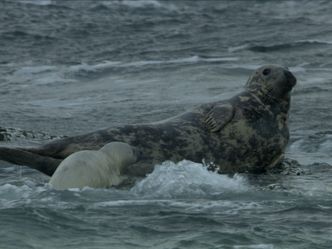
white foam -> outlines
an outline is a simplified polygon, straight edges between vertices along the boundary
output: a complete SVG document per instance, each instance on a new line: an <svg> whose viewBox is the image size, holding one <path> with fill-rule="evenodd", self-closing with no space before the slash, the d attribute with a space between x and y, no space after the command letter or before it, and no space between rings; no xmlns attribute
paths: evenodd
<svg viewBox="0 0 332 249"><path fill-rule="evenodd" d="M297 45L298 44L308 43L311 44L321 44L332 45L332 41L328 40L313 39L309 39L307 40L299 40L292 43L293 44ZM251 46L248 44L244 44L242 45L231 47L228 48L228 52L232 53L235 52L245 50L249 48ZM274 45L278 46L279 45L277 44ZM282 44L278 44L280 45L284 45Z"/></svg>
<svg viewBox="0 0 332 249"><path fill-rule="evenodd" d="M63 191L53 191L47 183L40 185L27 179L21 178L20 182L13 184L7 183L3 185L0 185L0 209L6 209L10 208L21 207L25 205L36 207L45 207L55 209L65 209L74 207L80 204L78 203L80 202L70 201L75 199L78 200L81 198L75 192Z"/></svg>
<svg viewBox="0 0 332 249"><path fill-rule="evenodd" d="M70 66L69 69L72 71L90 71L95 72L99 70L101 70L118 66L121 66L121 62L119 61L106 61L98 64L92 65L90 65L85 63L81 64L75 65Z"/></svg>
<svg viewBox="0 0 332 249"><path fill-rule="evenodd" d="M254 201L238 201L223 199L217 199L196 198L197 196L193 198L169 199L171 198L166 199L158 197L156 198L149 198L138 196L135 197L129 196L133 199L119 200L113 200L98 202L98 201L93 203L93 208L118 207L136 207L156 206L166 208L173 208L184 211L191 214L195 213L224 214L235 215L247 210L253 210L264 209L265 207L261 205ZM130 193L126 193L127 197Z"/></svg>
<svg viewBox="0 0 332 249"><path fill-rule="evenodd" d="M249 46L249 44L245 44L243 45L242 45L231 47L228 48L228 52L232 53L235 52L244 50L248 48Z"/></svg>
<svg viewBox="0 0 332 249"><path fill-rule="evenodd" d="M223 68L234 69L238 69L251 70L249 71L255 70L263 65L257 64L230 64L228 65L223 66Z"/></svg>
<svg viewBox="0 0 332 249"><path fill-rule="evenodd" d="M302 63L302 64L291 67L289 67L289 70L294 73L305 73L306 71L306 69L302 66L309 64L307 63Z"/></svg>
<svg viewBox="0 0 332 249"><path fill-rule="evenodd" d="M236 57L225 57L207 58L203 58L199 56L195 55L190 57L182 58L167 60L158 60L136 61L131 62L111 61L104 61L104 62L93 65L85 64L74 65L69 67L71 70L76 71L90 71L94 72L100 70L116 67L139 67L152 65L169 64L187 64L203 62L232 62L237 61L240 59Z"/></svg>
<svg viewBox="0 0 332 249"><path fill-rule="evenodd" d="M65 82L73 82L76 80L66 78L66 73L68 73L68 68L60 66L46 65L36 65L32 66L23 66L14 72L7 80L18 83L22 83L21 86L24 87L32 85L46 85L55 83L60 82L64 83ZM31 82L31 84L26 84L27 82Z"/></svg>
<svg viewBox="0 0 332 249"><path fill-rule="evenodd" d="M157 9L164 9L170 11L175 12L179 11L178 10L177 6L166 1L148 0L120 0L116 1L110 0L108 1L102 1L98 4L101 4L105 6L111 6L109 7L120 5L135 9L137 8L138 9L150 7Z"/></svg>
<svg viewBox="0 0 332 249"><path fill-rule="evenodd" d="M24 66L19 69L13 73L15 74L13 75L20 76L25 76L27 75L38 74L53 71L57 68L54 66L41 65L39 66Z"/></svg>
<svg viewBox="0 0 332 249"><path fill-rule="evenodd" d="M70 66L58 65L28 65L23 65L6 79L11 82L21 83L21 87L27 87L33 85L42 85L57 84L58 82L65 83L72 83L78 81L74 78L75 74L83 72L92 73L104 72L105 71L116 68L139 67L159 65L178 64L212 63L221 62L234 62L240 59L236 57L226 57L204 58L196 55L189 57L166 60L149 60L125 62L123 61L106 61L95 64L88 64L84 63ZM25 84L29 82L32 84Z"/></svg>
<svg viewBox="0 0 332 249"><path fill-rule="evenodd" d="M158 198L195 197L202 197L222 194L226 192L243 192L248 190L249 188L245 178L239 175L232 177L215 173L207 170L202 164L194 163L190 161L184 160L176 164L172 162L168 161L156 166L153 172L134 186L130 191L135 194L146 197Z"/></svg>
<svg viewBox="0 0 332 249"><path fill-rule="evenodd" d="M296 160L301 164L308 165L306 164L321 163L325 163L332 164L332 135L328 134L327 134L324 139L319 145L315 145L316 149L308 151L304 148L311 142L309 142L305 139L300 139L292 143L289 147L287 154L288 154L290 158L292 158Z"/></svg>
<svg viewBox="0 0 332 249"><path fill-rule="evenodd" d="M254 244L252 245L236 245L232 248L237 249L252 249L250 248L255 249L273 249L275 248L274 245L270 244Z"/></svg>
<svg viewBox="0 0 332 249"><path fill-rule="evenodd" d="M0 186L0 209L5 208L9 208L18 205L31 203L32 197L34 194L39 193L45 191L45 188L41 187L28 186L32 183L27 181L26 184L19 186L7 183L3 185Z"/></svg>
<svg viewBox="0 0 332 249"><path fill-rule="evenodd" d="M123 0L120 2L124 5L125 5L136 8L140 8L148 6L152 6L158 8L162 7L163 6L159 1L155 0L141 0L137 1L127 0Z"/></svg>
<svg viewBox="0 0 332 249"><path fill-rule="evenodd" d="M329 154L332 155L332 136L331 134L327 134L329 135L326 135L325 139L327 139L321 144L320 145L319 150L323 153Z"/></svg>
<svg viewBox="0 0 332 249"><path fill-rule="evenodd" d="M310 40L301 40L297 42L302 43L306 43L304 42L309 43L313 43L313 44L317 43L321 44L332 45L332 41L328 40L312 39L308 39Z"/></svg>
<svg viewBox="0 0 332 249"><path fill-rule="evenodd" d="M163 9L174 12L178 11L178 8L176 7L177 6L166 1L148 0L140 0L136 1L128 0L124 0L120 2L122 3L122 4L132 8L141 8L152 7L158 9Z"/></svg>
<svg viewBox="0 0 332 249"><path fill-rule="evenodd" d="M51 5L52 4L52 0L21 0L19 1L20 3L29 4L43 6Z"/></svg>
<svg viewBox="0 0 332 249"><path fill-rule="evenodd" d="M209 62L232 62L237 61L240 59L236 57L224 57L208 58L204 58L196 55L189 57L176 59L168 60L145 61L140 61L124 64L126 66L141 66L157 64L183 64L190 63Z"/></svg>

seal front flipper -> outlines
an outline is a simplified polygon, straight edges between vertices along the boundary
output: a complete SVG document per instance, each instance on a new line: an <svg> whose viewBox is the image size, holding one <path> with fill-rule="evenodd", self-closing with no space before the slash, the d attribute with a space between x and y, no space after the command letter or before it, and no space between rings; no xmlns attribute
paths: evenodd
<svg viewBox="0 0 332 249"><path fill-rule="evenodd" d="M234 109L232 105L230 104L224 103L222 104L218 104L213 106L204 116L204 122L209 130L212 132L217 132L220 130L233 118L234 114Z"/></svg>

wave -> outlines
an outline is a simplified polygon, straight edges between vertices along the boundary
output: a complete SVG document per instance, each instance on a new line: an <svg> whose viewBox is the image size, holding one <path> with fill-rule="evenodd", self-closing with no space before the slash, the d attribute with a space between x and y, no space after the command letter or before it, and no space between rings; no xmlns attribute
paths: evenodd
<svg viewBox="0 0 332 249"><path fill-rule="evenodd" d="M76 82L75 76L79 77L83 75L84 77L89 76L86 74L104 73L114 69L140 68L144 67L165 65L166 66L205 63L224 63L237 61L240 59L236 57L203 57L195 55L190 57L166 60L148 60L127 62L125 61L106 61L94 64L89 64L85 63L67 66L65 65L22 65L24 66L17 65L17 70L13 72L10 76L6 76L8 81L17 83L21 82L23 83L30 82L34 85L45 85L59 83L71 83Z"/></svg>
<svg viewBox="0 0 332 249"><path fill-rule="evenodd" d="M92 207L115 206L140 205L146 205L158 200L159 205L162 198L167 205L167 200L202 198L206 199L215 198L220 195L246 192L251 189L245 177L238 175L231 177L219 174L209 171L201 164L184 160L178 163L165 162L155 167L154 171L142 180L138 182L130 189L95 189L91 188L75 189L71 189L64 191L55 191L47 184L49 177L40 178L33 170L29 175L26 170L18 176L10 177L14 172L5 172L3 167L0 173L7 175L7 179L0 183L0 210L6 208L12 208L28 204L31 206L44 206L56 208L62 208L78 206L82 200L90 200ZM185 203L171 201L172 205L185 205Z"/></svg>
<svg viewBox="0 0 332 249"><path fill-rule="evenodd" d="M303 87L294 91L293 95L308 95L308 94L310 95L314 93L322 93L327 91L327 89L325 89L319 86L309 86L307 87Z"/></svg>
<svg viewBox="0 0 332 249"><path fill-rule="evenodd" d="M233 47L229 47L228 50L230 53L240 51L247 50L255 52L263 52L261 53L268 52L272 52L290 49L297 48L301 48L309 46L321 46L332 45L332 41L320 40L311 39L307 40L301 40L293 42L288 43L284 43L269 45L259 45L245 44Z"/></svg>
<svg viewBox="0 0 332 249"><path fill-rule="evenodd" d="M128 7L135 8L144 8L148 7L157 8L161 8L171 10L177 10L176 6L165 1L149 0L141 0L137 1L127 0L122 0L115 2L119 4L124 5ZM110 1L113 3L115 1Z"/></svg>
<svg viewBox="0 0 332 249"><path fill-rule="evenodd" d="M250 188L245 178L239 175L232 177L215 173L207 170L203 165L189 161L184 160L177 163L167 161L159 165L155 166L154 171L145 178L136 184L130 191L133 193L142 197L153 198L183 198L204 197L218 195L229 192L244 192L249 190Z"/></svg>
<svg viewBox="0 0 332 249"><path fill-rule="evenodd" d="M96 71L114 67L123 67L121 68L130 67L141 67L153 65L172 64L186 64L203 63L232 62L240 60L236 57L218 57L214 58L210 57L199 57L201 56L195 56L184 58L175 59L167 60L158 60L136 61L131 62L111 61L107 61L97 64L93 65L87 64L82 64L70 66L70 69L74 71Z"/></svg>
<svg viewBox="0 0 332 249"><path fill-rule="evenodd" d="M47 183L49 178L41 175L30 169L21 169L24 174L18 172L16 167L15 172L9 168L1 167L0 174L4 177L0 183L0 209L14 208L27 204L34 207L45 207L55 209L62 209L79 207L83 202L92 208L131 206L140 206L153 205L179 207L202 211L202 208L210 209L215 207L219 210L226 207L232 212L235 208L240 209L253 208L248 206L253 202L257 209L257 200L269 198L272 193L276 197L280 191L284 193L295 193L296 195L307 196L309 191L312 196L330 195L332 191L331 185L325 186L326 181L318 182L310 174L326 176L327 182L330 182L327 173L331 171L331 165L316 163L305 167L306 174L297 177L293 176L286 184L276 181L275 175L268 174L259 176L259 182L256 176L251 179L249 175L236 174L232 177L208 171L204 165L185 160L176 163L167 161L155 166L154 171L138 182L130 189L95 189L86 187L82 189L71 189L64 191L58 191L51 189ZM244 198L242 204L228 199L235 196L241 198L248 196L250 192L250 199ZM308 168L315 168L312 174ZM204 199L204 206L199 200Z"/></svg>
<svg viewBox="0 0 332 249"><path fill-rule="evenodd" d="M21 66L17 65L17 70L13 72L10 76L6 76L7 80L11 82L26 84L28 81L32 85L43 85L56 84L60 82L62 83L75 82L75 80L67 77L68 70L65 66L45 65L32 65L34 66L27 65Z"/></svg>
<svg viewBox="0 0 332 249"><path fill-rule="evenodd" d="M84 63L70 66L69 67L65 66L39 65L41 66L24 66L13 73L16 75L20 75L35 74L55 71L61 69L66 69L73 72L82 71L97 71L110 68L140 67L148 66L152 65L173 64L186 64L205 63L232 62L240 60L238 57L203 57L195 55L190 57L176 59L164 60L157 60L135 61L130 62L118 61L106 61L96 64L88 64Z"/></svg>
<svg viewBox="0 0 332 249"><path fill-rule="evenodd" d="M300 164L305 165L317 163L326 163L332 165L332 156L331 158L332 150L332 131L324 131L308 135L305 137L297 140L290 144L288 152L290 156L300 162Z"/></svg>
<svg viewBox="0 0 332 249"><path fill-rule="evenodd" d="M149 6L152 7L158 8L163 7L163 4L160 2L156 0L145 0L135 1L127 0L123 0L118 2L120 3L127 6L135 8L140 8Z"/></svg>
<svg viewBox="0 0 332 249"><path fill-rule="evenodd" d="M235 52L244 50L248 48L249 46L249 44L245 44L243 45L242 45L231 47L228 48L228 52L232 53Z"/></svg>
<svg viewBox="0 0 332 249"><path fill-rule="evenodd" d="M22 75L37 74L54 71L56 68L56 66L40 65L42 66L25 66L15 71L14 74L18 76L18 75Z"/></svg>
<svg viewBox="0 0 332 249"><path fill-rule="evenodd" d="M53 0L19 0L19 3L26 4L36 5L41 6L46 6L55 4L53 2Z"/></svg>
<svg viewBox="0 0 332 249"><path fill-rule="evenodd" d="M149 8L165 10L172 11L176 11L178 10L176 6L175 5L165 1L149 0L141 0L137 1L129 0L115 0L107 1L103 0L105 1L96 1L99 2L90 9L95 10L101 10L106 9L110 10L115 7L125 7L133 9L144 9Z"/></svg>
<svg viewBox="0 0 332 249"><path fill-rule="evenodd" d="M300 64L302 65L298 65L291 67L289 67L289 70L294 73L305 73L307 71L305 67L304 66L308 64L305 63Z"/></svg>
<svg viewBox="0 0 332 249"><path fill-rule="evenodd" d="M31 200L36 196L37 196L41 193L45 192L48 190L44 187L38 186L34 183L31 181L27 180L26 179L25 184L21 185L20 186L15 184L9 183L3 184L5 185L0 185L0 210L3 209L11 208L27 204L30 204Z"/></svg>
<svg viewBox="0 0 332 249"><path fill-rule="evenodd" d="M253 244L251 245L236 245L232 248L237 249L273 249L275 248L273 244Z"/></svg>
<svg viewBox="0 0 332 249"><path fill-rule="evenodd" d="M10 40L13 39L32 39L38 41L46 41L44 40L50 41L55 39L56 38L46 35L34 33L31 33L20 30L12 30L14 31L9 31L0 33L1 34L1 38L4 39Z"/></svg>

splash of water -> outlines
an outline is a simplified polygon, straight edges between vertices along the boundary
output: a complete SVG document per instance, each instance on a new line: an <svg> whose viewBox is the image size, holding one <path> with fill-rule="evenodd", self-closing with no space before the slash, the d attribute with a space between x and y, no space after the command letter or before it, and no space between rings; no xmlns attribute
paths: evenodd
<svg viewBox="0 0 332 249"><path fill-rule="evenodd" d="M157 165L152 173L135 185L131 190L131 192L137 195L154 198L182 198L203 197L217 195L227 192L243 192L248 190L249 186L243 176L237 175L233 177L219 174L209 171L201 164L190 162L192 161L183 160L178 163L174 163L169 161L164 162L160 165Z"/></svg>

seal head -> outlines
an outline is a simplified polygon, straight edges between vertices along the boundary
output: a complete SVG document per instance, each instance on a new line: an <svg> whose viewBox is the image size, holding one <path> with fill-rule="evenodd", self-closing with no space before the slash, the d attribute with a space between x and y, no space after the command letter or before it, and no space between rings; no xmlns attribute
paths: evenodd
<svg viewBox="0 0 332 249"><path fill-rule="evenodd" d="M134 163L137 159L139 152L135 147L129 145L129 144L121 142L112 142L103 146L100 150L101 152L105 153L108 157L114 161L120 166L122 166Z"/></svg>
<svg viewBox="0 0 332 249"><path fill-rule="evenodd" d="M289 99L289 94L292 89L296 84L296 79L294 75L286 68L275 65L267 65L259 68L250 76L248 81L246 85L247 90L251 92L255 92L264 102L274 101L280 99Z"/></svg>

